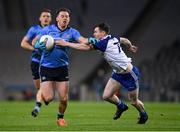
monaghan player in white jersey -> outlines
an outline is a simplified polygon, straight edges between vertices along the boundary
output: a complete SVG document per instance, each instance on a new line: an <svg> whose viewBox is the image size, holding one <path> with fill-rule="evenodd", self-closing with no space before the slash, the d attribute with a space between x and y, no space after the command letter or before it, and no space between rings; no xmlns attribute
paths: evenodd
<svg viewBox="0 0 180 132"><path fill-rule="evenodd" d="M120 37L116 37L109 35L109 27L106 23L102 23L95 26L94 30L94 34L93 34L95 38L91 38L91 44L87 45L87 44L70 43L63 40L61 40L60 45L62 46L66 46L77 49L82 50L90 50L94 49L98 50L103 53L103 55L107 62L109 63L113 70L112 75L107 84L104 90L103 97L103 99L117 106L117 110L115 114L113 119L116 120L120 117L122 113L128 109L128 106L121 100L115 95L116 91L123 87L127 89L129 98L133 106L138 110L139 114L139 119L137 123L140 124L144 124L148 120L148 116L145 110L144 105L138 98L139 92L139 85L138 83L140 75L139 71L136 67L131 64L132 61L131 58L127 57L123 50L122 51L121 44L122 44L126 45L129 49L131 51L135 53L137 51L137 47L131 44L131 43L128 39Z"/></svg>

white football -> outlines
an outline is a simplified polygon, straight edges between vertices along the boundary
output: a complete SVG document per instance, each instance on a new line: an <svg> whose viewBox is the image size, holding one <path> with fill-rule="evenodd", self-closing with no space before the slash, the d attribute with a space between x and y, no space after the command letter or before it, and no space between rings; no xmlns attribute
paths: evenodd
<svg viewBox="0 0 180 132"><path fill-rule="evenodd" d="M46 48L47 50L51 50L53 48L54 44L54 40L52 36L48 35L45 35L41 36L41 37L39 41L40 42L44 42L46 44Z"/></svg>

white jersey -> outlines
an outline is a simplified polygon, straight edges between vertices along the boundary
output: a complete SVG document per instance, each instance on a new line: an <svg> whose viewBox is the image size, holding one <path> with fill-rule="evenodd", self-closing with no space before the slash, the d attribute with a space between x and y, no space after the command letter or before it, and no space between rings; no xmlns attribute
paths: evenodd
<svg viewBox="0 0 180 132"><path fill-rule="evenodd" d="M113 69L113 71L117 73L121 73L125 70L126 70L129 63L131 63L131 58L127 57L123 50L122 50L119 38L114 37L110 35L109 35L105 37L95 44L94 43L94 48L100 50L103 54L103 55L106 60L110 65Z"/></svg>

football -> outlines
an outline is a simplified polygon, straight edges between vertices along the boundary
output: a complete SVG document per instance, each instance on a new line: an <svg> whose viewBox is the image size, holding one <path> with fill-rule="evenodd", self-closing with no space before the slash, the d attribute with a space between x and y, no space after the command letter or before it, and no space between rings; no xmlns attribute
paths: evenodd
<svg viewBox="0 0 180 132"><path fill-rule="evenodd" d="M47 50L51 50L53 48L54 44L54 40L52 36L48 35L44 35L40 38L39 42L44 42L46 44L46 48Z"/></svg>

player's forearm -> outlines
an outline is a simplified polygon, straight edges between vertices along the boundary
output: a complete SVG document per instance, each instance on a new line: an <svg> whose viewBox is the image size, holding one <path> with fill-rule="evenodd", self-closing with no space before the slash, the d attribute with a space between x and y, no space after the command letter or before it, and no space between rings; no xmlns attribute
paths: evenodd
<svg viewBox="0 0 180 132"><path fill-rule="evenodd" d="M127 46L129 50L130 51L134 53L136 53L138 49L138 47L133 45L132 43L131 45L131 43L128 39L124 38L120 38L120 43L121 43Z"/></svg>
<svg viewBox="0 0 180 132"><path fill-rule="evenodd" d="M66 42L67 46L78 50L82 50L86 51L91 49L89 45L84 44L80 43L82 44L78 43L72 43Z"/></svg>
<svg viewBox="0 0 180 132"><path fill-rule="evenodd" d="M89 38L82 37L81 36L78 40L79 43L88 44L89 44L88 39Z"/></svg>
<svg viewBox="0 0 180 132"><path fill-rule="evenodd" d="M120 43L124 44L125 45L129 48L132 46L131 42L126 38L120 38Z"/></svg>
<svg viewBox="0 0 180 132"><path fill-rule="evenodd" d="M21 42L21 47L28 50L33 51L35 50L33 46L31 46L28 42L24 41Z"/></svg>

